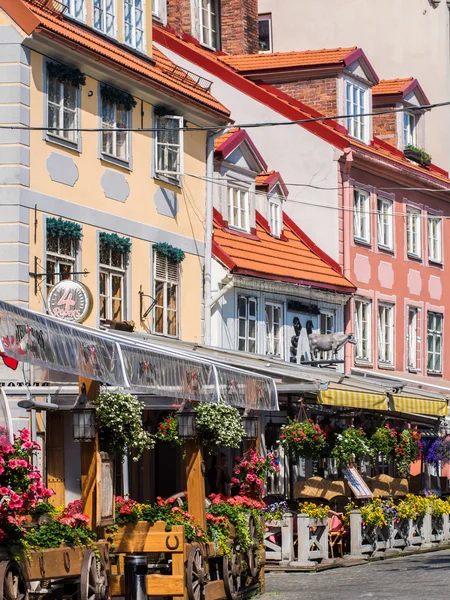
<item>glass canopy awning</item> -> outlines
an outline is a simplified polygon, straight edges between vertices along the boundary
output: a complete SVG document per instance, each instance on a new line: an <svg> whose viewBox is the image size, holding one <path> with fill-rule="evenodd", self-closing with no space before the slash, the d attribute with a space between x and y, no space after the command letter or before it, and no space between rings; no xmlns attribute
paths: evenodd
<svg viewBox="0 0 450 600"><path fill-rule="evenodd" d="M278 410L277 393L274 380L270 377L233 367L189 353L183 350L166 349L148 341L139 340L135 337L105 332L78 324L68 323L0 300L0 343L6 356L44 368L69 373L99 381L109 385L127 388L131 391L194 401L221 401L236 407L270 411Z"/></svg>

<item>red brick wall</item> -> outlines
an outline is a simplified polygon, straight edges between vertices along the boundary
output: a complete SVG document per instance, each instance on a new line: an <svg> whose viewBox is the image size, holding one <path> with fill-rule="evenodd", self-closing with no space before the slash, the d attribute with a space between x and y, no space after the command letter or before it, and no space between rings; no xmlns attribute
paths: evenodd
<svg viewBox="0 0 450 600"><path fill-rule="evenodd" d="M169 26L181 33L186 33L192 35L191 16L191 0L167 0L167 21Z"/></svg>
<svg viewBox="0 0 450 600"><path fill-rule="evenodd" d="M338 114L337 103L337 79L334 77L321 78L323 79L306 80L276 84L275 87L290 95L296 99L310 106L323 114L332 116Z"/></svg>
<svg viewBox="0 0 450 600"><path fill-rule="evenodd" d="M395 112L391 114L387 114L375 116L373 118L373 135L397 147L397 117ZM384 110L387 108L396 108L393 104L392 107L378 107L374 106L374 111L380 110Z"/></svg>
<svg viewBox="0 0 450 600"><path fill-rule="evenodd" d="M252 54L259 52L258 39L258 0L221 0L221 10L222 50L230 54Z"/></svg>

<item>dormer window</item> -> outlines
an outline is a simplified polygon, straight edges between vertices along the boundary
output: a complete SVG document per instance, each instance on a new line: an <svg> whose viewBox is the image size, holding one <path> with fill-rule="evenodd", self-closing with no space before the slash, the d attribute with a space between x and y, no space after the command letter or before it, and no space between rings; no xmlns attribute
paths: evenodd
<svg viewBox="0 0 450 600"><path fill-rule="evenodd" d="M354 81L345 80L345 113L347 115L347 127L349 135L367 144L369 132L367 117L361 116L368 112L369 102L369 92L368 88Z"/></svg>
<svg viewBox="0 0 450 600"><path fill-rule="evenodd" d="M66 7L65 15L69 16L82 21L85 21L85 0L61 0L61 4Z"/></svg>
<svg viewBox="0 0 450 600"><path fill-rule="evenodd" d="M249 231L249 209L248 190L238 187L228 187L228 222L229 226L240 230Z"/></svg>
<svg viewBox="0 0 450 600"><path fill-rule="evenodd" d="M274 198L269 200L269 206L270 229L273 236L279 238L281 234L282 230L282 212L281 203L279 199Z"/></svg>
<svg viewBox="0 0 450 600"><path fill-rule="evenodd" d="M211 48L215 49L219 49L219 11L218 0L200 0L200 39L201 43L206 45Z"/></svg>
<svg viewBox="0 0 450 600"><path fill-rule="evenodd" d="M123 8L124 12L124 40L126 44L142 52L145 50L144 27L144 4L145 0L124 0Z"/></svg>
<svg viewBox="0 0 450 600"><path fill-rule="evenodd" d="M417 126L417 119L416 115L406 111L403 115L403 143L404 147L410 145L417 146L417 134L416 130Z"/></svg>
<svg viewBox="0 0 450 600"><path fill-rule="evenodd" d="M115 22L115 0L94 0L94 27L98 30L108 35L115 37L116 33Z"/></svg>

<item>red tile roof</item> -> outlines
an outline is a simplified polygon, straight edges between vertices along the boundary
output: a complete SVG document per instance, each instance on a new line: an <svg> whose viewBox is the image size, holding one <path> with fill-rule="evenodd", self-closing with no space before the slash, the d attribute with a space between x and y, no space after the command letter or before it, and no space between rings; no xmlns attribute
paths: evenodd
<svg viewBox="0 0 450 600"><path fill-rule="evenodd" d="M333 65L345 66L345 61L357 50L356 46L348 48L341 48L273 53L271 54L251 54L227 56L221 57L224 62L238 71L248 73L254 71L278 69Z"/></svg>
<svg viewBox="0 0 450 600"><path fill-rule="evenodd" d="M402 94L410 85L414 81L413 77L400 79L400 78L388 80L380 80L380 82L372 88L373 95L381 95Z"/></svg>
<svg viewBox="0 0 450 600"><path fill-rule="evenodd" d="M203 106L203 109L221 116L228 116L231 112L215 98L210 92L203 88L192 78L180 69L157 48L153 48L152 60L148 58L142 57L107 38L84 26L66 18L57 12L41 8L39 4L31 0L13 0L16 6L20 4L24 7L24 12L28 8L28 14L34 15L37 20L37 30L44 34L58 36L60 40L75 44L80 51L91 52L107 60L119 70L125 70L137 79L146 81L151 86L164 90L188 102ZM6 11L12 0L1 0L3 7Z"/></svg>
<svg viewBox="0 0 450 600"><path fill-rule="evenodd" d="M296 121L323 116L317 111L297 100L271 85L258 83L248 79L224 62L224 54L204 49L192 36L175 34L170 28L154 25L154 41L166 47L224 81L260 103L269 107L287 119ZM433 165L423 167L404 158L403 153L393 146L379 140L374 140L371 145L361 143L349 136L345 127L333 120L305 122L298 125L343 151L347 148L352 148L374 158L384 159L389 163L403 167L404 171L410 174L417 175L431 183L438 184L443 184L446 188L450 188L450 179L445 171Z"/></svg>
<svg viewBox="0 0 450 600"><path fill-rule="evenodd" d="M278 185L280 186L283 194L286 199L289 194L287 186L285 184L281 175L278 171L272 170L273 171L264 172L260 173L256 178L256 187L262 187L270 192Z"/></svg>
<svg viewBox="0 0 450 600"><path fill-rule="evenodd" d="M217 150L231 138L232 138L234 134L240 131L240 128L231 128L219 137L215 138L214 143L214 150Z"/></svg>
<svg viewBox="0 0 450 600"><path fill-rule="evenodd" d="M282 237L278 239L270 234L267 221L257 212L256 217L256 236L241 235L227 228L219 213L215 210L214 223L213 252L216 258L225 264L233 273L297 284L310 285L350 293L355 292L355 286L342 275L339 266L330 258L316 247L312 241L299 229L287 215L283 214L284 228Z"/></svg>
<svg viewBox="0 0 450 600"><path fill-rule="evenodd" d="M267 169L267 164L259 152L246 130L238 128L232 128L220 136L215 140L214 147L215 154L217 158L225 159L239 146L244 142L249 146L259 164L259 169Z"/></svg>

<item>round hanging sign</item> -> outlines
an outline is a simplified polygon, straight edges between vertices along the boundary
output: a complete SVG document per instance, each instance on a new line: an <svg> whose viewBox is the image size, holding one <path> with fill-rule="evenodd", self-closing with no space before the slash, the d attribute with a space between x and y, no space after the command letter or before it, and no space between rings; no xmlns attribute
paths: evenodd
<svg viewBox="0 0 450 600"><path fill-rule="evenodd" d="M90 292L82 283L72 280L63 280L54 285L51 290L48 297L48 310L49 314L57 318L67 321L80 323L86 320L92 309L92 298Z"/></svg>

